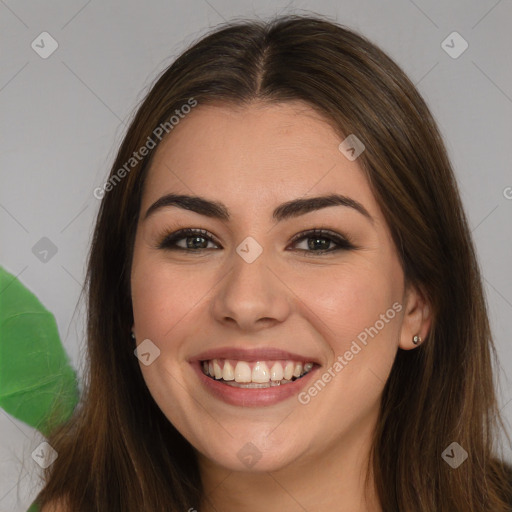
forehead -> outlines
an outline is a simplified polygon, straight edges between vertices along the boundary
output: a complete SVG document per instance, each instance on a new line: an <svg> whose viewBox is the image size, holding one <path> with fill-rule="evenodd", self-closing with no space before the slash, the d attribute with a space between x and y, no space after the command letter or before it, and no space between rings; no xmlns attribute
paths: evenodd
<svg viewBox="0 0 512 512"><path fill-rule="evenodd" d="M242 107L199 105L178 124L158 148L146 180L142 207L146 208L164 194L172 192L200 195L215 199L220 199L234 211L248 211L257 215L281 202L302 197L327 194L335 192L350 196L364 204L372 215L378 216L378 209L366 178L357 161L350 161L337 149L343 139L315 110L301 102L288 102L276 105L256 104Z"/></svg>

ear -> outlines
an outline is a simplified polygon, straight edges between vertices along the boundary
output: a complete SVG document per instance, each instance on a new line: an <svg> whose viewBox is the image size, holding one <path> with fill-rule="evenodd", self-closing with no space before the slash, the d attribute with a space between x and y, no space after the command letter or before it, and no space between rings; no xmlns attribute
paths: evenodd
<svg viewBox="0 0 512 512"><path fill-rule="evenodd" d="M432 309L430 305L426 300L424 294L416 287L411 285L407 285L403 302L405 306L405 310L402 322L399 343L399 347L404 350L410 350L420 346L413 343L413 337L418 334L423 342L428 335L432 321Z"/></svg>

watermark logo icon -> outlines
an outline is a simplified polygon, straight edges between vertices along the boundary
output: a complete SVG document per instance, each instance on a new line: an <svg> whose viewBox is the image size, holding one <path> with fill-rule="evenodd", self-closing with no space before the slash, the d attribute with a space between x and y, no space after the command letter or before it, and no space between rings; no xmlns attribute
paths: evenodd
<svg viewBox="0 0 512 512"><path fill-rule="evenodd" d="M236 252L248 263L252 263L260 256L263 251L263 249L259 243L253 238L249 236L243 240L241 244L236 248Z"/></svg>
<svg viewBox="0 0 512 512"><path fill-rule="evenodd" d="M57 252L57 247L50 239L46 237L42 237L32 248L32 253L43 263L47 263Z"/></svg>
<svg viewBox="0 0 512 512"><path fill-rule="evenodd" d="M154 362L160 355L160 349L149 339L144 339L138 346L134 351L135 356L146 366L148 366Z"/></svg>
<svg viewBox="0 0 512 512"><path fill-rule="evenodd" d="M43 442L38 445L31 455L32 459L40 466L44 469L48 468L57 458L58 454L49 443Z"/></svg>
<svg viewBox="0 0 512 512"><path fill-rule="evenodd" d="M339 151L350 161L355 161L363 152L365 150L365 146L361 140L354 134L351 134L342 141L338 147Z"/></svg>
<svg viewBox="0 0 512 512"><path fill-rule="evenodd" d="M49 33L44 31L40 34L32 41L31 46L34 51L43 59L46 59L52 55L56 51L58 47L58 43Z"/></svg>
<svg viewBox="0 0 512 512"><path fill-rule="evenodd" d="M445 462L455 469L459 467L468 457L468 453L463 449L461 445L456 442L452 442L443 452L441 456Z"/></svg>
<svg viewBox="0 0 512 512"><path fill-rule="evenodd" d="M252 443L248 442L236 453L240 461L249 468L251 468L261 459L262 455L261 451Z"/></svg>
<svg viewBox="0 0 512 512"><path fill-rule="evenodd" d="M469 45L468 42L457 32L455 31L451 33L442 41L441 46L444 51L453 59L459 58L467 49Z"/></svg>

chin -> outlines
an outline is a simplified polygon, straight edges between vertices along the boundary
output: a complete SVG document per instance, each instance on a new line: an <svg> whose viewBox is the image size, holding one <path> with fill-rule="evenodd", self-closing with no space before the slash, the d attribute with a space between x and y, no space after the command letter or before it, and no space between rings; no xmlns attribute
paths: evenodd
<svg viewBox="0 0 512 512"><path fill-rule="evenodd" d="M295 462L300 453L298 448L291 446L286 446L281 443L267 443L266 448L261 448L261 444L249 441L245 442L241 441L237 442L233 441L229 448L225 443L216 450L211 444L206 451L202 451L202 456L209 460L213 464L234 472L251 472L255 473L272 472L278 471L285 468Z"/></svg>
<svg viewBox="0 0 512 512"><path fill-rule="evenodd" d="M212 460L215 464L221 466L230 471L243 472L260 473L275 472L283 469L293 462L293 458L281 457L277 454L270 455L269 453L264 453L259 450L255 450L249 446L242 448L243 454L240 454L240 459L236 454L235 457L231 455Z"/></svg>

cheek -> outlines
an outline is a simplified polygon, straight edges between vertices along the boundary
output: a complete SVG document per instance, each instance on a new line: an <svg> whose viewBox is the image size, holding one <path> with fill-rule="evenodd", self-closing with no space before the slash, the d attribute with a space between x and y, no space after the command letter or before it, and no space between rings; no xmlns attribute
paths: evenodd
<svg viewBox="0 0 512 512"><path fill-rule="evenodd" d="M354 411L358 411L356 416L363 415L372 409L378 401L392 367L397 352L399 335L403 313L401 279L401 268L389 260L389 265L348 265L335 271L331 270L322 277L319 272L307 288L301 290L296 294L305 297L302 313L332 351L323 372L327 385L320 384L304 397L304 403L311 399L319 410L325 409L324 414L333 420L333 429L340 418L354 419ZM317 395L322 395L323 399L315 400Z"/></svg>
<svg viewBox="0 0 512 512"><path fill-rule="evenodd" d="M340 432L353 430L359 422L364 422L368 415L374 414L390 372L396 355L403 308L400 302L400 273L382 272L382 269L347 268L343 272L331 273L323 279L315 279L315 288L310 286L302 313L320 334L323 342L328 344L332 354L316 381L299 398L305 406L304 415L311 417L323 417L325 441L333 441Z"/></svg>
<svg viewBox="0 0 512 512"><path fill-rule="evenodd" d="M189 269L176 267L156 258L147 257L140 260L140 264L136 265L132 274L132 298L134 321L138 335L162 341L168 337L171 329L176 325L189 313L205 294L208 288L206 283L202 280L198 279L198 275Z"/></svg>
<svg viewBox="0 0 512 512"><path fill-rule="evenodd" d="M301 314L309 320L329 343L336 353L342 353L349 348L350 342L363 332L378 322L378 327L382 327L381 315L385 315L387 320L382 332L396 331L397 315L395 309L386 315L394 303L401 299L400 282L399 273L390 267L384 270L380 267L367 265L347 265L342 267L323 268L309 274L306 280L302 277L294 282L293 290L299 298L297 302L302 309Z"/></svg>
<svg viewBox="0 0 512 512"><path fill-rule="evenodd" d="M186 401L188 394L183 394L183 383L181 352L192 331L189 319L193 324L194 307L200 307L199 301L207 291L195 286L198 280L193 271L173 266L159 258L151 255L142 254L134 259L131 282L132 290L132 299L135 328L139 342L145 339L151 340L159 349L159 355L148 365L140 364L144 380L153 398L170 421L176 425L186 425L187 416L184 412L190 409L191 404Z"/></svg>
<svg viewBox="0 0 512 512"><path fill-rule="evenodd" d="M324 413L332 422L333 430L340 422L354 420L354 410L359 418L375 408L390 372L396 355L403 313L402 296L402 277L401 268L390 260L389 265L348 267L339 272L332 272L323 279L315 280L318 285L310 288L307 305L310 310L308 318L332 349L331 359L323 370L327 385L319 385L304 397L304 401L315 401L317 409L325 409ZM315 400L321 394L323 399Z"/></svg>

